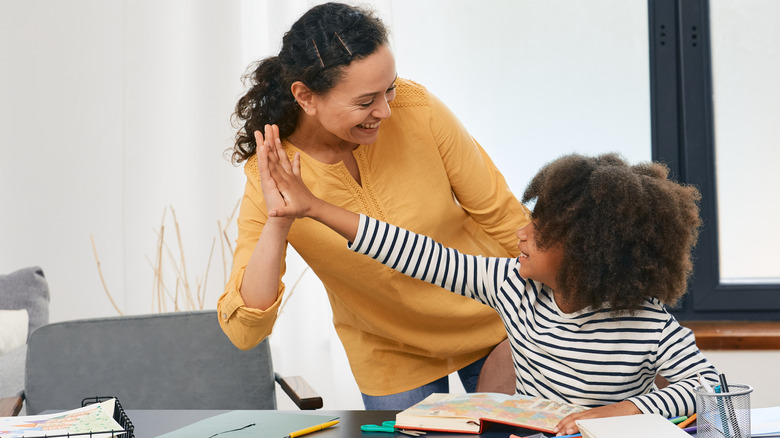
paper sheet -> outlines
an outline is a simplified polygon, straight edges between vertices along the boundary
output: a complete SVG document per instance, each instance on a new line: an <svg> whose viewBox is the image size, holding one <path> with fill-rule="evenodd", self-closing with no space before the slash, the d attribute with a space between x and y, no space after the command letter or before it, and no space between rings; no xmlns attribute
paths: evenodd
<svg viewBox="0 0 780 438"><path fill-rule="evenodd" d="M110 399L103 402L92 404L78 409L52 414L12 417L0 417L0 438L14 438L51 436L90 432L110 432L106 434L92 434L95 438L100 437L111 436L111 431L123 431L122 427L113 419L115 399ZM119 434L115 437L120 437L125 434Z"/></svg>

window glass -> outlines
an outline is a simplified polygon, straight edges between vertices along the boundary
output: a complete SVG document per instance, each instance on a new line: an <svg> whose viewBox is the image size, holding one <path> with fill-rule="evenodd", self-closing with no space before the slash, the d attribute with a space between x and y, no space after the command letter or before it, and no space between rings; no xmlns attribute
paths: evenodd
<svg viewBox="0 0 780 438"><path fill-rule="evenodd" d="M780 211L780 82L780 30L776 20L780 13L780 2L769 0L710 0L712 67L718 215L720 275L722 283L780 283L780 233L774 232Z"/></svg>

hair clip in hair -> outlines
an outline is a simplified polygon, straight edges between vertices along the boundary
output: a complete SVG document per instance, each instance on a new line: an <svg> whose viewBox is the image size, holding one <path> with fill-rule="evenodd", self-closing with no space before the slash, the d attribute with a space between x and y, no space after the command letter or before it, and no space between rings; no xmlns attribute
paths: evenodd
<svg viewBox="0 0 780 438"><path fill-rule="evenodd" d="M338 34L339 33L334 32L334 33L345 49L349 54L351 58L352 55L353 56L351 51Z"/></svg>
<svg viewBox="0 0 780 438"><path fill-rule="evenodd" d="M325 67L324 63L322 59L316 43L314 39L311 39L312 43L313 42L315 49L316 52L322 67L325 68Z"/></svg>

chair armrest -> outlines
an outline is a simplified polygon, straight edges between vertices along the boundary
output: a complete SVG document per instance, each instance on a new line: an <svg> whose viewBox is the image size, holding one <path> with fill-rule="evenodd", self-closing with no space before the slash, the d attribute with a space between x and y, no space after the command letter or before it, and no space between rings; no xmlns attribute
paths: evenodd
<svg viewBox="0 0 780 438"><path fill-rule="evenodd" d="M17 416L21 410L23 405L24 396L24 392L22 390L17 396L0 398L0 417L4 417Z"/></svg>
<svg viewBox="0 0 780 438"><path fill-rule="evenodd" d="M300 376L293 376L281 377L278 373L274 373L275 380L300 410L311 410L318 409L323 407L323 401L320 395Z"/></svg>

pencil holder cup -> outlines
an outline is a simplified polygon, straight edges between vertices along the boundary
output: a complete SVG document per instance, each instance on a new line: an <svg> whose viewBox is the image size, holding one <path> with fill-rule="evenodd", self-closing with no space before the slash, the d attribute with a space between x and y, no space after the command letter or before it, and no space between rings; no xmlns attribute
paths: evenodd
<svg viewBox="0 0 780 438"><path fill-rule="evenodd" d="M730 384L728 392L722 393L707 392L704 388L698 387L694 389L696 399L697 417L697 438L751 438L750 395L753 390L752 386L741 384Z"/></svg>

